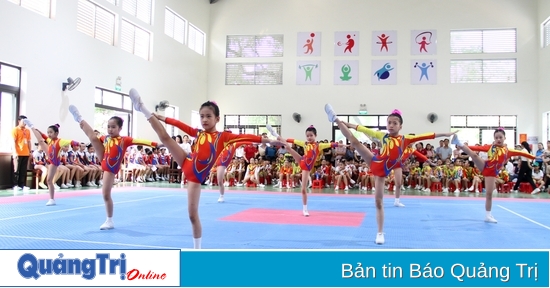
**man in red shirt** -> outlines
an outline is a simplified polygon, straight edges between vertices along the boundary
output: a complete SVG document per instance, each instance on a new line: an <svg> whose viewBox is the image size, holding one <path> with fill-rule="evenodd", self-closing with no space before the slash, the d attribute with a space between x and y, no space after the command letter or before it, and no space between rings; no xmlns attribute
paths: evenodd
<svg viewBox="0 0 550 288"><path fill-rule="evenodd" d="M256 146L252 144L249 144L244 147L245 158L246 162L249 162L251 158L254 158L257 152L257 148Z"/></svg>

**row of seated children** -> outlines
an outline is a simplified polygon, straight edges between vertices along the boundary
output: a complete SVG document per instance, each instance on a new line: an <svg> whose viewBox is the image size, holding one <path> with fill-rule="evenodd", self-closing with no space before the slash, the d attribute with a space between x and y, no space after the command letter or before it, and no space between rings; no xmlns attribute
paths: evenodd
<svg viewBox="0 0 550 288"><path fill-rule="evenodd" d="M136 146L132 146L127 149L125 156L125 165L124 170L131 171L128 175L129 179L123 179L123 181L130 181L138 183L160 181L164 181L169 179L169 172L171 160L171 155L167 152L165 148L145 148L140 145Z"/></svg>
<svg viewBox="0 0 550 288"><path fill-rule="evenodd" d="M444 162L439 159L433 168L428 162L424 162L421 168L419 162L407 163L409 171L404 183L409 183L407 188L412 189L421 190L427 192L432 192L432 183L441 183L441 190L446 193L452 190L454 193L465 192L472 192L479 193L484 184L484 177L477 168L473 166L471 162L459 159L452 161L448 159ZM497 179L497 188L500 189L502 185L509 182L509 175L505 165L501 170Z"/></svg>
<svg viewBox="0 0 550 288"><path fill-rule="evenodd" d="M224 186L231 186L232 183L235 186L243 186L249 183L253 183L260 187L265 187L268 181L271 171L271 166L270 162L271 161L253 158L249 159L248 166L242 157L241 159L234 158L226 168L224 176ZM217 169L221 169L219 166L214 166L211 171L208 179L206 183L211 186L217 183Z"/></svg>
<svg viewBox="0 0 550 288"><path fill-rule="evenodd" d="M71 147L67 146L63 147L60 153L61 157L61 165L59 165L53 180L56 189L78 188L84 186L97 187L102 185L102 172L100 164L95 153L94 149L91 145L87 146L83 143ZM37 144L35 149L32 153L34 169L41 171L38 186L37 188L47 189L48 187L44 182L48 174L48 167L49 162L44 151ZM87 179L86 184L81 183L83 179ZM57 186L58 181L62 184Z"/></svg>

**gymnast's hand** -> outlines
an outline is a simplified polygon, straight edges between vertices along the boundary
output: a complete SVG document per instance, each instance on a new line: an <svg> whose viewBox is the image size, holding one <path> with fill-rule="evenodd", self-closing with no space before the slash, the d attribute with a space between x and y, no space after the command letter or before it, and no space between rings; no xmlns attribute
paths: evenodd
<svg viewBox="0 0 550 288"><path fill-rule="evenodd" d="M152 115L160 121L165 122L166 118L166 116L160 115L156 113L152 113Z"/></svg>

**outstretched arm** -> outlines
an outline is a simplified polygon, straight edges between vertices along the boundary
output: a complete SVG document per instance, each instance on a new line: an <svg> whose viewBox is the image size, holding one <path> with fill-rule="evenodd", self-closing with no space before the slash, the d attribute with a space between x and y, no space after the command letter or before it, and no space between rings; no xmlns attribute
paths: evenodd
<svg viewBox="0 0 550 288"><path fill-rule="evenodd" d="M199 129L197 129L193 128L186 124L176 119L164 116L154 113L151 114L160 121L165 123L176 127L181 130L185 133L195 138L199 131Z"/></svg>
<svg viewBox="0 0 550 288"><path fill-rule="evenodd" d="M509 150L509 156L519 156L528 158L532 160L534 160L536 157L533 155L532 154L517 150Z"/></svg>
<svg viewBox="0 0 550 288"><path fill-rule="evenodd" d="M342 122L346 127L355 129L355 130L363 133L372 138L379 139L383 139L383 138L386 134L386 133L379 131L373 130L369 128L365 127L361 125L352 124L350 123Z"/></svg>
<svg viewBox="0 0 550 288"><path fill-rule="evenodd" d="M424 162L428 161L428 158L424 155L416 150L413 153L413 154L418 161L419 159L419 162Z"/></svg>

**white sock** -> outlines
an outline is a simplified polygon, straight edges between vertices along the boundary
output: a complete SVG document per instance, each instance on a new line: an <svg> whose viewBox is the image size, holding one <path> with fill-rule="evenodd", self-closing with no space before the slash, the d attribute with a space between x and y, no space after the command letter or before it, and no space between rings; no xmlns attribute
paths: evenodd
<svg viewBox="0 0 550 288"><path fill-rule="evenodd" d="M141 107L141 111L145 116L148 119L152 117L152 115L150 111L143 105Z"/></svg>
<svg viewBox="0 0 550 288"><path fill-rule="evenodd" d="M195 249L201 249L201 238L193 238L194 248Z"/></svg>
<svg viewBox="0 0 550 288"><path fill-rule="evenodd" d="M307 205L303 205L303 210L305 211L309 210L307 208Z"/></svg>
<svg viewBox="0 0 550 288"><path fill-rule="evenodd" d="M491 211L486 211L486 217L488 217L492 216L491 213Z"/></svg>
<svg viewBox="0 0 550 288"><path fill-rule="evenodd" d="M399 198L395 198L395 203L399 203L400 201L400 199Z"/></svg>
<svg viewBox="0 0 550 288"><path fill-rule="evenodd" d="M107 217L107 221L112 221L112 217Z"/></svg>

